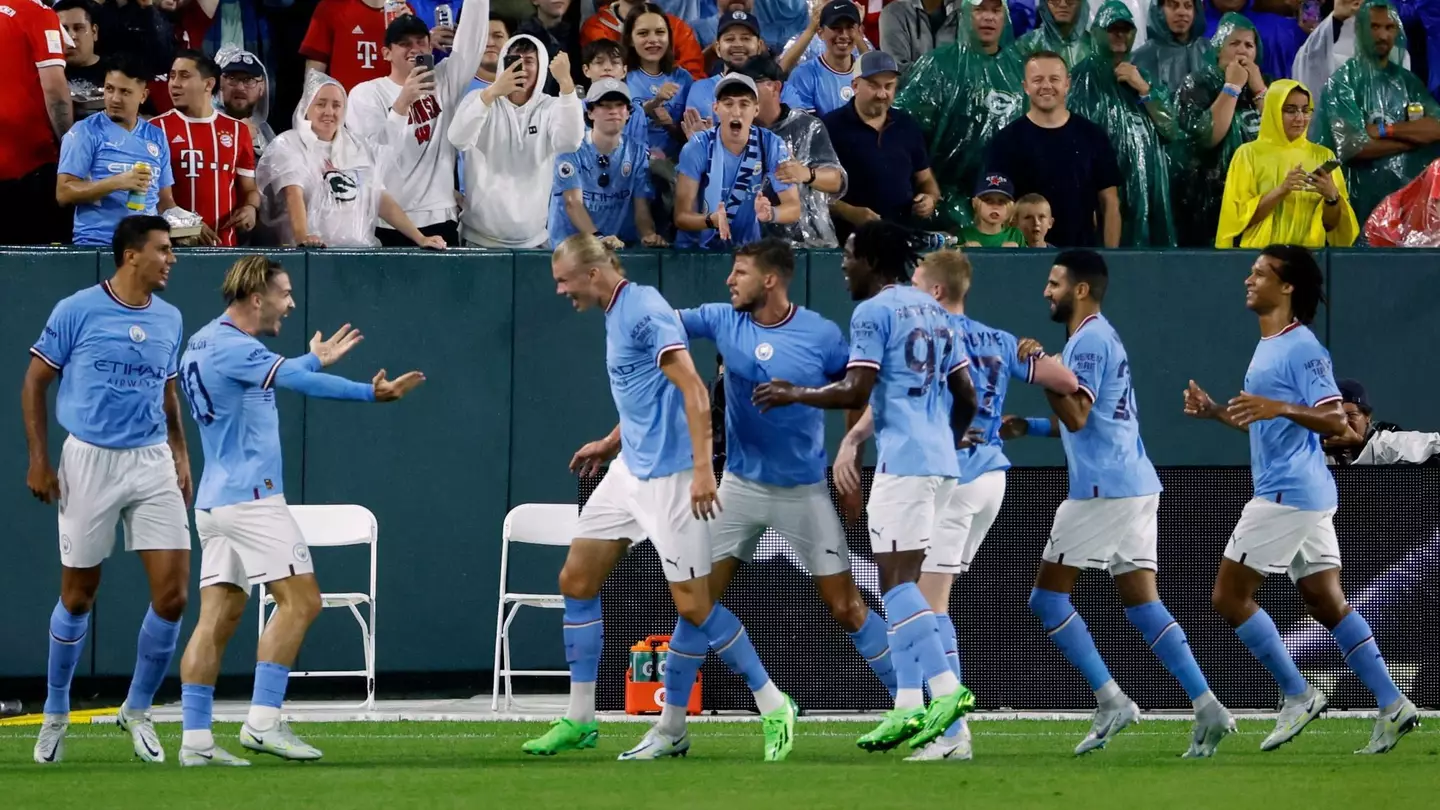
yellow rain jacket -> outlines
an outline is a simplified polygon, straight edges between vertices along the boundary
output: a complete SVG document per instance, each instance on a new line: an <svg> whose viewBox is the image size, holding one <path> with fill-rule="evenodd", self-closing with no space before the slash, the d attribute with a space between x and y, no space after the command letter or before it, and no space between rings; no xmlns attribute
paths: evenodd
<svg viewBox="0 0 1440 810"><path fill-rule="evenodd" d="M1263 196L1283 184L1288 172L1299 164L1303 170L1314 172L1322 163L1335 158L1334 152L1309 140L1303 135L1292 141L1285 136L1281 110L1289 94L1297 89L1308 92L1304 86L1292 80L1280 80L1271 84L1267 92L1258 139L1239 147L1233 157L1227 174L1215 244L1217 248L1262 248L1275 243L1295 244L1313 248L1351 246L1358 238L1359 228L1342 172L1336 171L1331 174L1340 195L1341 218L1332 231L1326 233L1322 221L1324 202L1321 193L1305 190L1294 191L1284 198L1265 219L1253 225L1249 224Z"/></svg>

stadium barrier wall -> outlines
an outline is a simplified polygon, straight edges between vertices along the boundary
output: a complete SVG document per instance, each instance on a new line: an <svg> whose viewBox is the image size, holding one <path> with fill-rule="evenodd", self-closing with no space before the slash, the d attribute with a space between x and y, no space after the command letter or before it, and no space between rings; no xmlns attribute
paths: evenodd
<svg viewBox="0 0 1440 810"><path fill-rule="evenodd" d="M554 290L547 253L456 250L441 254L412 251L273 251L290 271L298 307L272 345L289 356L303 353L309 336L351 322L367 339L335 371L353 378L420 368L430 379L411 399L385 407L310 401L280 392L288 497L295 503L358 502L372 508L380 524L378 664L382 672L486 671L491 665L501 523L508 507L525 502L571 502L576 483L565 467L576 446L608 431L615 419L604 370L603 322L598 312L578 314ZM1254 256L1248 252L1125 251L1108 254L1113 278L1105 310L1127 340L1148 449L1158 465L1244 464L1248 457L1243 435L1189 422L1179 412L1179 392L1192 376L1220 397L1238 390L1256 338L1254 318L1244 309L1242 281ZM1440 251L1333 251L1324 257L1334 304L1314 327L1332 346L1339 375L1362 378L1383 417L1417 428L1431 426L1440 380L1416 372L1415 358L1433 345L1432 292L1440 281ZM44 630L58 591L54 513L24 490L25 442L16 408L0 442L9 482L1 498L9 529L0 570L0 677L44 676ZM0 369L16 400L31 346L56 301L111 274L110 253L75 249L0 250L0 334L7 348ZM1060 348L1064 338L1041 295L1051 252L978 251L969 311L978 319ZM138 559L119 552L107 567L80 676L124 676L133 668L134 639L148 596ZM726 299L727 256L646 251L623 256L630 278L658 286L677 308ZM221 312L220 281L236 252L184 250L165 297L183 311L188 335ZM800 256L791 297L845 326L852 308L834 251ZM348 669L359 661L359 646L348 616L326 615L308 638L299 666ZM564 666L558 616L535 610L515 622L516 659L538 667ZM525 549L511 573L517 589L553 588L563 552ZM365 560L358 550L323 550L316 556L327 588L350 589L363 580ZM222 672L243 675L253 666L253 612L228 650ZM1020 442L1010 448L1016 465L1062 464L1058 443ZM1006 410L1040 413L1044 397L1016 385ZM714 375L715 352L699 343L694 354L703 375ZM190 425L191 461L200 473L199 441ZM832 449L843 426L838 413L828 421ZM52 459L65 435L51 423Z"/></svg>

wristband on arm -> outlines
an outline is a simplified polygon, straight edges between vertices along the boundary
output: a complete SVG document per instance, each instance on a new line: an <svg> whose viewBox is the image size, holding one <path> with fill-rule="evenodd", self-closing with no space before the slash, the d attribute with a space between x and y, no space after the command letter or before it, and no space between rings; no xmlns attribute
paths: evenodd
<svg viewBox="0 0 1440 810"><path fill-rule="evenodd" d="M1053 437L1052 428L1052 423L1049 417L1029 417L1025 419L1027 426L1027 435L1036 436Z"/></svg>

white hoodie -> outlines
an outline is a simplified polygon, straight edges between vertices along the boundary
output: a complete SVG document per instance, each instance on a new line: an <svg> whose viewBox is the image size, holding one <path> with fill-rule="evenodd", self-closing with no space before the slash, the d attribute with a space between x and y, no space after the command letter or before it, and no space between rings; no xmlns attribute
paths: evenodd
<svg viewBox="0 0 1440 810"><path fill-rule="evenodd" d="M578 92L555 97L542 92L549 69L549 55L543 43L526 33L510 38L498 55L501 66L510 47L521 38L530 40L537 48L538 75L532 96L519 107L503 96L487 107L480 92L469 93L456 111L448 133L449 142L464 153L466 199L460 222L462 239L488 247L517 249L542 247L548 243L547 221L556 155L579 149L585 133L583 109Z"/></svg>
<svg viewBox="0 0 1440 810"><path fill-rule="evenodd" d="M445 136L453 114L483 58L489 13L489 0L468 0L463 8L451 55L435 67L435 93L417 100L404 117L392 111L403 87L387 75L358 84L351 92L346 125L370 143L376 151L390 156L381 169L385 186L418 228L457 220L457 205L454 189L456 151ZM391 227L382 221L380 227Z"/></svg>

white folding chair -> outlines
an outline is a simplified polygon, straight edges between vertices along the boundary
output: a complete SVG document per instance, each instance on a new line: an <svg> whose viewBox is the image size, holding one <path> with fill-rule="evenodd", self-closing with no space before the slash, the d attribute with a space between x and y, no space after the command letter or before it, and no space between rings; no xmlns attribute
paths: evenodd
<svg viewBox="0 0 1440 810"><path fill-rule="evenodd" d="M359 626L364 650L364 669L353 670L293 671L289 677L363 677L366 681L366 700L345 708L363 708L373 712L375 701L375 637L378 527L374 515L367 508L357 505L293 505L289 508L299 526L306 544L311 548L368 545L370 550L368 593L321 593L322 608L348 608ZM267 606L275 605L275 600L262 583L259 587L259 632L263 635L267 622ZM364 615L359 609L363 606L367 608Z"/></svg>
<svg viewBox="0 0 1440 810"><path fill-rule="evenodd" d="M492 691L492 712L498 709L502 679L504 684L505 710L509 710L512 703L511 675L556 677L569 675L568 670L527 670L513 669L509 643L509 630L518 610L524 606L551 609L564 609L563 597L558 594L513 593L509 591L507 576L511 543L521 543L558 547L569 546L575 534L578 521L578 507L574 504L522 504L511 510L506 516L503 527L495 645L494 673Z"/></svg>

